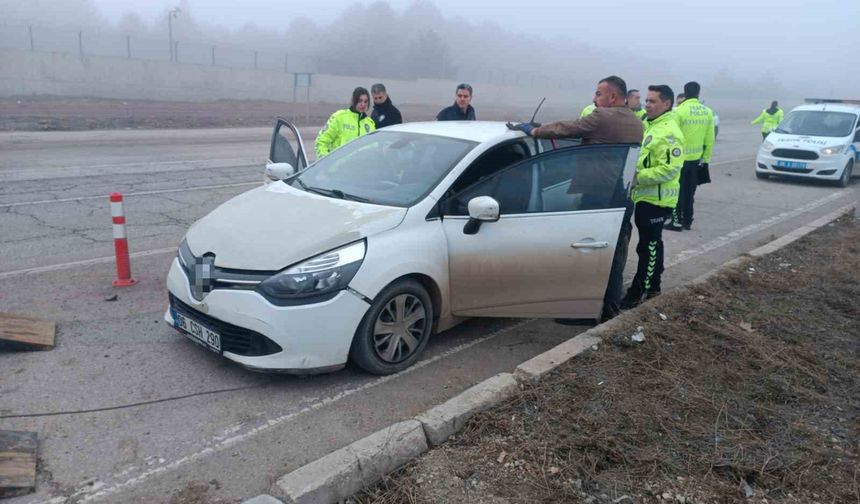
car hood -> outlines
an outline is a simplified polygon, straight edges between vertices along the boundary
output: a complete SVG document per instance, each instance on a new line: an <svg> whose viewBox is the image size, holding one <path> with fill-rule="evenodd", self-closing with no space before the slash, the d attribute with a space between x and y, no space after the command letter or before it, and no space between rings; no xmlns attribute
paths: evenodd
<svg viewBox="0 0 860 504"><path fill-rule="evenodd" d="M217 267L236 269L275 271L335 248L396 227L406 215L406 209L341 200L302 191L280 181L239 195L221 205L193 225L186 235L188 245L195 256L213 253Z"/></svg>
<svg viewBox="0 0 860 504"><path fill-rule="evenodd" d="M773 132L768 136L767 141L775 145L776 148L785 148L817 150L824 147L840 145L844 145L848 141L848 137L834 137L806 136L778 133Z"/></svg>

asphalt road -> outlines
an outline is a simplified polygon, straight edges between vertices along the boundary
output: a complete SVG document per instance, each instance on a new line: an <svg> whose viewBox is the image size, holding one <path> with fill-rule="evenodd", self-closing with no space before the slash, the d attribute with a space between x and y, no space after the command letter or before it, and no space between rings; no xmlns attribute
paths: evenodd
<svg viewBox="0 0 860 504"><path fill-rule="evenodd" d="M433 339L421 363L398 375L378 379L349 368L335 374L306 378L251 373L213 355L167 328L160 318L167 303L163 278L187 226L228 198L260 184L271 132L268 128L251 129L0 134L0 310L58 321L58 347L48 352L0 353L0 429L34 430L39 433L40 476L37 494L7 501L16 504L40 502L166 502L179 490L203 492L211 499L237 500L265 492L279 475L396 421L406 419L490 376L507 370L583 330L543 321L472 320ZM755 179L752 161L761 138L753 127L724 122L711 167L713 183L699 188L693 232L666 233L668 267L663 288L679 285L783 233L857 199L859 182L846 190L815 184ZM118 291L110 287L114 272L110 214L106 195L114 190L124 194L136 286ZM632 246L628 274L635 269Z"/></svg>

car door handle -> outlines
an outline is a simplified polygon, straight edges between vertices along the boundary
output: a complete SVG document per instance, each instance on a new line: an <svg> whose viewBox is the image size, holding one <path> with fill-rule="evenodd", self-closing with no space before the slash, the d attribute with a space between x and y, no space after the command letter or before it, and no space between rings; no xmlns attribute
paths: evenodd
<svg viewBox="0 0 860 504"><path fill-rule="evenodd" d="M597 249L602 248L609 248L609 242L577 242L570 244L572 248Z"/></svg>

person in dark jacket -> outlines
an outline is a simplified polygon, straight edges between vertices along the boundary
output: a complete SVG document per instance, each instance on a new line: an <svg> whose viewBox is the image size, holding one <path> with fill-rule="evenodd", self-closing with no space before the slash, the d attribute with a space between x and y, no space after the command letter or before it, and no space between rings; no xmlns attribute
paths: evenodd
<svg viewBox="0 0 860 504"><path fill-rule="evenodd" d="M383 84L378 83L371 86L371 93L374 105L371 117L376 125L377 129L399 124L403 122L401 113L393 104Z"/></svg>
<svg viewBox="0 0 860 504"><path fill-rule="evenodd" d="M437 121L476 121L476 115L475 110L470 104L473 93L472 87L468 84L463 83L457 86L456 95L456 101L452 106L442 109L436 116Z"/></svg>

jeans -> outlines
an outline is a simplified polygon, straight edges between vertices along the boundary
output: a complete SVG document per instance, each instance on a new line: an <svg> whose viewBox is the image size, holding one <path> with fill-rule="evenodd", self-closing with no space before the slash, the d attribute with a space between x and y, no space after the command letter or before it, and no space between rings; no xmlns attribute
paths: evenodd
<svg viewBox="0 0 860 504"><path fill-rule="evenodd" d="M620 305L624 290L623 279L624 268L627 261L629 244L632 233L631 217L634 209L632 202L628 201L625 206L625 212L614 254L608 283L604 298L603 311L603 315L607 317L612 317L620 313Z"/></svg>

